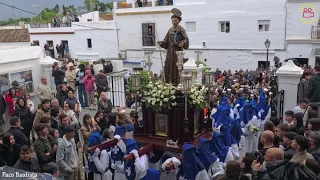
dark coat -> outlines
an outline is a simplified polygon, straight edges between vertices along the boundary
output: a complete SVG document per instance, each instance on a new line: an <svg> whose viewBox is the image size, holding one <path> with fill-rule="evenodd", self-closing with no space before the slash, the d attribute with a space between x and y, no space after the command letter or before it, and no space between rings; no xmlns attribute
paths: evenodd
<svg viewBox="0 0 320 180"><path fill-rule="evenodd" d="M34 118L34 114L30 111L29 107L23 106L25 107L16 106L14 112L13 116L16 116L20 118L21 124L21 126L25 129L21 130L26 134L29 134L31 129L32 129L33 122Z"/></svg>
<svg viewBox="0 0 320 180"><path fill-rule="evenodd" d="M60 107L63 108L64 107L64 103L68 96L67 97L67 92L59 91L56 96L57 100L58 99Z"/></svg>
<svg viewBox="0 0 320 180"><path fill-rule="evenodd" d="M65 69L61 68L57 69L59 70L54 70L53 68L52 73L53 78L54 76L54 81L56 86L64 83L65 73Z"/></svg>
<svg viewBox="0 0 320 180"><path fill-rule="evenodd" d="M55 160L56 151L52 149L54 148L53 147L56 143L56 142L52 136L48 135L47 138L48 139L39 138L35 140L34 145L34 149L37 155L37 157L41 166L45 165L45 164L50 162L54 162ZM45 154L49 152L51 154L48 156Z"/></svg>
<svg viewBox="0 0 320 180"><path fill-rule="evenodd" d="M288 160L290 160L293 156L295 153L295 149L292 147L290 146L286 148L285 151L284 158Z"/></svg>
<svg viewBox="0 0 320 180"><path fill-rule="evenodd" d="M16 143L21 145L21 146L25 145L29 145L29 140L27 136L22 132L20 128L15 127L11 127L8 131L8 133L9 133L14 136L15 141Z"/></svg>
<svg viewBox="0 0 320 180"><path fill-rule="evenodd" d="M23 161L20 159L15 163L13 167L19 169L24 170L28 172L31 172L40 173L40 168L39 164L38 159L34 157L30 157L30 161Z"/></svg>
<svg viewBox="0 0 320 180"><path fill-rule="evenodd" d="M311 101L309 102L320 102L320 74L316 74L312 76L309 82L308 87L308 95L307 95L309 100Z"/></svg>
<svg viewBox="0 0 320 180"><path fill-rule="evenodd" d="M6 109L6 103L3 95L0 93L0 114L1 114L5 113Z"/></svg>
<svg viewBox="0 0 320 180"><path fill-rule="evenodd" d="M107 77L103 75L104 76L98 75L97 74L96 79L95 83L96 81L97 91L100 92L107 91L108 87L108 84Z"/></svg>
<svg viewBox="0 0 320 180"><path fill-rule="evenodd" d="M15 144L11 146L10 143L10 136L6 137L5 135L2 140L3 140L3 144L0 144L0 157L5 161L6 165L10 166L11 168L16 163L19 158L19 154L21 145L15 143Z"/></svg>
<svg viewBox="0 0 320 180"><path fill-rule="evenodd" d="M99 112L103 112L105 114L111 113L112 109L113 109L113 105L110 99L107 100L108 106L107 108L104 108L103 102L100 100L99 99L98 106L98 110Z"/></svg>
<svg viewBox="0 0 320 180"><path fill-rule="evenodd" d="M308 93L308 81L305 79L303 79L299 82L298 87L298 94L297 92L298 97L298 101L303 98L306 98Z"/></svg>
<svg viewBox="0 0 320 180"><path fill-rule="evenodd" d="M111 63L110 65L106 65L102 66L104 67L104 73L109 73L113 72L113 66Z"/></svg>

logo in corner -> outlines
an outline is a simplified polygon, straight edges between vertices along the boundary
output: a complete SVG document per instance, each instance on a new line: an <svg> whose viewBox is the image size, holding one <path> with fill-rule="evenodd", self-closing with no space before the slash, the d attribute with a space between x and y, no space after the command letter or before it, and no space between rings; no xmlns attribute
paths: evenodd
<svg viewBox="0 0 320 180"><path fill-rule="evenodd" d="M317 13L318 15L318 11L315 5L311 4L306 4L302 5L299 9L299 13L301 13L300 19L301 21L302 22L306 24L311 24L315 22L317 20L316 15Z"/></svg>

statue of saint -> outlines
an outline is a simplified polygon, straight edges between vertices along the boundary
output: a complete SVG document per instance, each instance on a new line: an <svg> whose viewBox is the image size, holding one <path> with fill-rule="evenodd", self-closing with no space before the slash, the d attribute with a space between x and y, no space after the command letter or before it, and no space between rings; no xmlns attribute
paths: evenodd
<svg viewBox="0 0 320 180"><path fill-rule="evenodd" d="M177 56L176 51L183 51L183 49L188 49L189 47L189 40L186 31L183 27L178 24L182 21L181 14L181 12L178 10L179 13L175 13L171 16L172 24L173 25L168 31L163 41L159 41L158 44L162 48L166 49L168 51L167 52L164 69L164 74L166 82L167 83L171 83L174 85L178 85L180 81L180 76L177 65L176 66L177 60Z"/></svg>

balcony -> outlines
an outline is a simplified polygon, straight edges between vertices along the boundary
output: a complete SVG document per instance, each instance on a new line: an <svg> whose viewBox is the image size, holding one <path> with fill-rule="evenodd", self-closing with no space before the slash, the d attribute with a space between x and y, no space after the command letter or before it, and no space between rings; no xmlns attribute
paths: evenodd
<svg viewBox="0 0 320 180"><path fill-rule="evenodd" d="M311 29L311 39L320 39L320 26L312 26Z"/></svg>
<svg viewBox="0 0 320 180"><path fill-rule="evenodd" d="M140 4L140 7L137 1L136 2L136 3L117 2L114 3L114 4L115 9L119 9L136 8L151 7L162 6L172 6L173 4L173 0L163 0L161 4L161 1L157 0L147 1L147 3L142 2L145 0L141 0L142 4Z"/></svg>
<svg viewBox="0 0 320 180"><path fill-rule="evenodd" d="M71 24L65 23L58 23L56 24L50 23L46 24L30 24L30 28L54 28L67 27L71 27Z"/></svg>

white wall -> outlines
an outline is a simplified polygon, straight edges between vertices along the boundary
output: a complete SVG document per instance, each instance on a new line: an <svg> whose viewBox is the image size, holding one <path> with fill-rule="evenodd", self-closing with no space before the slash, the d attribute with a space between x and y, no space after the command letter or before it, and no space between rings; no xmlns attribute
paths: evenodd
<svg viewBox="0 0 320 180"><path fill-rule="evenodd" d="M99 22L99 13L98 11L94 11L94 12L89 13L78 16L79 20L79 22L88 22L88 19L92 19L92 22Z"/></svg>
<svg viewBox="0 0 320 180"><path fill-rule="evenodd" d="M0 42L0 46L29 46L32 44L29 42L12 42L8 43L4 42Z"/></svg>
<svg viewBox="0 0 320 180"><path fill-rule="evenodd" d="M32 41L38 40L42 49L47 40L53 41L54 45L60 44L62 40L67 40L69 45L70 56L73 58L77 58L80 60L84 60L104 58L114 58L118 57L117 38L116 27L114 21L106 21L102 22L98 22L76 23L72 23L72 30L75 34L31 34L30 36ZM87 43L87 39L91 39L92 43L92 48L88 48ZM54 30L60 28L50 28ZM57 54L56 49L54 54Z"/></svg>
<svg viewBox="0 0 320 180"><path fill-rule="evenodd" d="M40 64L41 59L43 59L43 52L41 48L35 46L31 46L31 47L10 48L6 48L0 49L0 58L1 56L0 64L1 68L0 70L0 74L4 74L24 71L25 70L32 70L33 82L33 87L35 91L38 86L39 86L41 77L43 75L43 71ZM35 106L37 106L39 102L38 98L35 96L31 96L32 100L35 104ZM6 121L6 130L9 126L9 121ZM10 116L4 116L7 120Z"/></svg>
<svg viewBox="0 0 320 180"><path fill-rule="evenodd" d="M298 3L292 3L292 2L287 4L288 13L287 22L287 39L311 39L311 26L317 26L317 25L319 18L320 2L316 2L304 1L306 2ZM305 4L309 4L313 5L317 8L316 12L313 8L313 11L315 11L315 20L310 24L305 23L301 21L302 15L302 11L298 10ZM311 19L310 21L307 22L311 22ZM310 6L305 6L308 7Z"/></svg>

